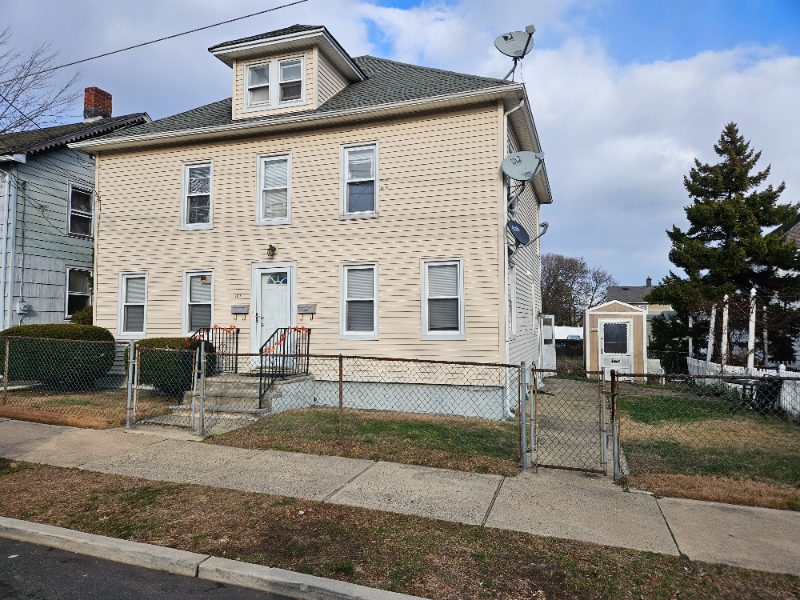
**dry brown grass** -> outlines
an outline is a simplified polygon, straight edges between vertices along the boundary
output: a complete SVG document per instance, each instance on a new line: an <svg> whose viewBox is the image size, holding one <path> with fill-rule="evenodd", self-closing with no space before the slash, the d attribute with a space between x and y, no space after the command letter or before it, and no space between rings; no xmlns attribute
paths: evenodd
<svg viewBox="0 0 800 600"><path fill-rule="evenodd" d="M628 486L652 492L658 496L694 499L732 504L789 510L800 510L800 486L793 486L785 484L760 482L722 477L673 474L645 474L626 477Z"/></svg>
<svg viewBox="0 0 800 600"><path fill-rule="evenodd" d="M684 560L662 555L409 516L238 491L191 485L171 485L129 477L38 465L15 464L0 460L0 514L7 516L293 570L441 600L501 598L505 600L615 598L659 599L678 598L797 599L800 595L800 578Z"/></svg>
<svg viewBox="0 0 800 600"><path fill-rule="evenodd" d="M4 404L0 390L0 417L50 424L99 429L118 427L124 425L126 420L127 396L124 391L109 390L76 391L44 390L35 388L30 390L16 390L9 393ZM150 418L168 412L168 406L175 403L175 399L158 397L146 397L138 399L137 408L137 418Z"/></svg>

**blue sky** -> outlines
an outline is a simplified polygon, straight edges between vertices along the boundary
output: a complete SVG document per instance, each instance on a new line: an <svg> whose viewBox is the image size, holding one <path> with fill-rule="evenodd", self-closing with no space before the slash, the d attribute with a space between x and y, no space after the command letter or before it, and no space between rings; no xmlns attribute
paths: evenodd
<svg viewBox="0 0 800 600"><path fill-rule="evenodd" d="M712 148L727 121L737 121L742 132L763 154L760 168L772 163L771 183L787 182L783 202L800 203L800 0L662 0L453 0L420 2L376 0L311 0L301 5L86 64L80 87L99 86L113 94L115 114L145 111L157 119L231 96L229 69L205 50L213 44L299 23L325 25L352 56L370 54L416 64L501 78L511 65L491 44L497 35L532 23L537 27L534 50L523 62L518 76L525 80L545 156L555 203L542 209L542 218L552 225L542 241L544 251L584 257L589 263L605 266L623 284L643 284L647 275L658 281L669 272L667 228L685 225L683 207L688 201L682 182L695 160L717 161ZM25 51L48 39L66 62L261 10L281 0L82 0L80 4L53 0L0 0L1 25L10 24L18 50Z"/></svg>

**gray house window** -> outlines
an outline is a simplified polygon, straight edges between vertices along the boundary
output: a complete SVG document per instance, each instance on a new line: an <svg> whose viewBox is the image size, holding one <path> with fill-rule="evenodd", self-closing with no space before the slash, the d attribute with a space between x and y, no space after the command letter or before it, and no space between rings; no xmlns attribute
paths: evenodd
<svg viewBox="0 0 800 600"><path fill-rule="evenodd" d="M67 267L67 288L66 311L65 317L68 319L74 314L85 308L91 304L91 298L89 281L91 274L91 270L71 268Z"/></svg>
<svg viewBox="0 0 800 600"><path fill-rule="evenodd" d="M68 230L69 234L73 235L90 237L93 233L93 204L92 200L93 193L91 190L77 187L73 184L69 184L69 203Z"/></svg>

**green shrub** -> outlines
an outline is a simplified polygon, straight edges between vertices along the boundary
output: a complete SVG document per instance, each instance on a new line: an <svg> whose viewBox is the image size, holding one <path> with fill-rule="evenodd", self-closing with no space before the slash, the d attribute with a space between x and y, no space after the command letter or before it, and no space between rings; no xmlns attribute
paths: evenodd
<svg viewBox="0 0 800 600"><path fill-rule="evenodd" d="M186 391L191 390L195 352L200 346L200 340L192 340L187 344L185 338L150 338L136 342L140 350L140 367L139 384L144 385L151 385L165 395L182 398ZM206 366L206 376L213 375L215 363L214 357L207 357ZM206 341L206 352L214 353L213 343ZM163 352L153 351L159 349L178 350L173 352Z"/></svg>
<svg viewBox="0 0 800 600"><path fill-rule="evenodd" d="M73 314L70 318L70 322L74 324L83 325L93 325L93 307L89 305Z"/></svg>
<svg viewBox="0 0 800 600"><path fill-rule="evenodd" d="M4 369L6 344L4 338L9 338L8 376L10 381L37 381L53 386L72 388L91 387L97 379L107 374L113 366L116 348L113 343L91 343L96 342L114 342L114 337L107 329L90 325L60 324L44 324L13 327L0 333L0 362Z"/></svg>

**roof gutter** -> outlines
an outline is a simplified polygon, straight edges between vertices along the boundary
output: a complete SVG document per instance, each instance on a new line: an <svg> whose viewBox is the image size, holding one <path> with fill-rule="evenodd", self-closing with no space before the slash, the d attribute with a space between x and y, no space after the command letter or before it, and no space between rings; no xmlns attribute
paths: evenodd
<svg viewBox="0 0 800 600"><path fill-rule="evenodd" d="M0 155L0 162L15 162L25 164L27 159L26 154L20 154L16 153L11 155Z"/></svg>
<svg viewBox="0 0 800 600"><path fill-rule="evenodd" d="M519 90L524 89L522 84L513 84L441 96L380 105L335 111L318 112L288 113L283 116L266 120L244 120L223 125L144 135L133 135L110 139L93 139L69 144L70 148L79 149L85 152L102 151L160 144L179 143L184 140L198 141L203 138L208 139L252 134L298 127L310 127L321 122L328 124L377 117L388 113L421 111L441 105L451 106L455 103L465 104L475 104L484 100L488 102L497 96L518 95Z"/></svg>

